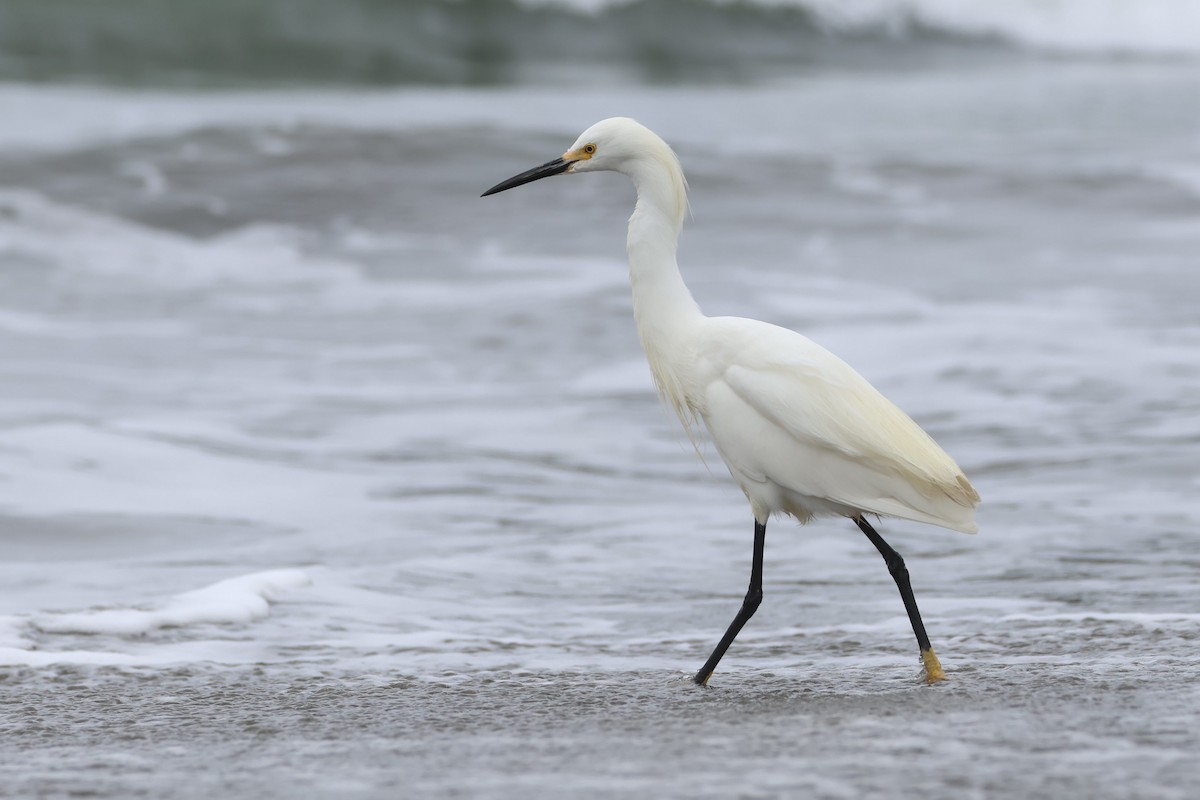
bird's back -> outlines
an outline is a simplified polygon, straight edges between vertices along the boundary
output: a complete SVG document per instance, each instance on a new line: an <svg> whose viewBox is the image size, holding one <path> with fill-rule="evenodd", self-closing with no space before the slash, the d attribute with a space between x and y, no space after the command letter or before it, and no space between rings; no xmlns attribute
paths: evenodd
<svg viewBox="0 0 1200 800"><path fill-rule="evenodd" d="M703 419L723 459L761 517L774 512L789 512L803 521L815 513L876 513L915 520L975 533L974 510L980 499L956 463L912 420L841 359L798 333L759 321L728 317L705 318L693 333L687 365L680 365L689 407Z"/></svg>

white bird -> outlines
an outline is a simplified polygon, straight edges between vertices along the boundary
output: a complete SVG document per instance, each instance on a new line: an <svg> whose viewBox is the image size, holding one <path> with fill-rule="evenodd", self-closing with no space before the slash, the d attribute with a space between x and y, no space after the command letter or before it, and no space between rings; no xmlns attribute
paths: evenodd
<svg viewBox="0 0 1200 800"><path fill-rule="evenodd" d="M917 639L927 682L943 680L945 675L925 632L902 557L881 538L864 515L895 516L969 533L978 531L973 515L980 498L957 464L920 427L842 360L797 332L752 319L704 316L685 284L676 263L677 242L688 207L686 181L676 154L659 136L630 118L609 118L592 126L560 157L495 185L483 197L553 175L615 170L632 178L638 196L628 226L627 246L636 326L657 388L691 434L693 425L702 420L730 473L748 499L755 519L751 582L740 611L694 680L705 686L722 656L761 603L763 555L767 519L773 514L790 514L802 523L821 513L850 517L881 553L898 587Z"/></svg>

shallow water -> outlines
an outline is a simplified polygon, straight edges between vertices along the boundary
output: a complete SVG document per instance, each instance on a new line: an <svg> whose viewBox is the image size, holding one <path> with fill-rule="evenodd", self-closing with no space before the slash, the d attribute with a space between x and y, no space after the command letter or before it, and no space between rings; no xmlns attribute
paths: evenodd
<svg viewBox="0 0 1200 800"><path fill-rule="evenodd" d="M646 672L499 672L476 678L347 674L274 677L265 671L175 669L122 675L65 669L37 675L36 689L6 707L5 784L10 793L129 795L131 787L151 796L209 796L232 793L265 797L305 795L524 797L549 793L582 798L614 796L723 797L812 796L850 798L898 791L956 797L1185 797L1196 772L1189 753L1194 717L1163 682L1144 682L1137 670L1113 669L1070 680L1048 664L965 670L954 682L933 690L867 671L762 673L732 686L708 690Z"/></svg>
<svg viewBox="0 0 1200 800"><path fill-rule="evenodd" d="M804 81L722 89L539 89L173 95L113 90L0 87L6 150L0 161L0 561L1 793L177 796L335 794L366 796L866 796L900 787L932 797L1185 797L1195 782L1200 484L1199 280L1200 108L1188 101L1198 73L1188 62L1016 62L957 71L814 75ZM745 503L709 447L707 471L653 394L631 322L621 242L631 193L617 176L560 179L480 201L484 187L560 152L585 125L614 112L636 115L675 142L691 178L695 214L680 251L686 277L706 312L752 315L802 330L844 357L923 424L964 467L984 497L978 538L886 519L879 529L907 558L928 629L951 679L925 688L902 604L878 556L847 521L772 522L767 541L766 600L705 691L687 683L737 608L746 583L752 529Z"/></svg>

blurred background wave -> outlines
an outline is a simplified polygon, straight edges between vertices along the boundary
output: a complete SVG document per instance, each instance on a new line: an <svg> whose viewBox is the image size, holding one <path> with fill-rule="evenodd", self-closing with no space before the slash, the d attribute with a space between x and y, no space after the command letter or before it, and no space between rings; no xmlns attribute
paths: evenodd
<svg viewBox="0 0 1200 800"><path fill-rule="evenodd" d="M221 87L245 85L489 85L586 80L672 82L738 81L830 65L861 66L1036 54L1078 57L1200 58L1200 4L1183 0L1013 0L997 3L938 0L531 0L57 0L1 0L0 5L0 80L85 82L146 87Z"/></svg>

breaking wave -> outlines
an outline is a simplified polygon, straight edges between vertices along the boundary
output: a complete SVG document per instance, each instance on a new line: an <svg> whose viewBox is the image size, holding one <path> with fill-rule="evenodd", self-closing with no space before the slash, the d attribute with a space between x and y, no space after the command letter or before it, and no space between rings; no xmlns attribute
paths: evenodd
<svg viewBox="0 0 1200 800"><path fill-rule="evenodd" d="M0 5L0 80L98 83L139 86L338 85L475 85L591 81L682 82L716 80L738 81L826 66L867 66L933 58L975 58L1030 51L1089 56L1200 58L1200 4L1179 0L761 0L343 0L179 0L151 3L140 0L8 0Z"/></svg>

